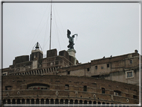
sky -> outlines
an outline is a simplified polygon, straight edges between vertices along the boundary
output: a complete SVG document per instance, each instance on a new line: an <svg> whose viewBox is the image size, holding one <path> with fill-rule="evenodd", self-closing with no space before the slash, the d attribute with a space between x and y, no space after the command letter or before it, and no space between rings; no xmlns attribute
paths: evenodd
<svg viewBox="0 0 142 107"><path fill-rule="evenodd" d="M116 56L125 54L132 53L137 49L140 54L139 38L140 40L139 32L139 28L140 24L139 20L140 14L140 3L52 3L52 35L51 49L57 49L58 53L62 50L68 50L67 45L68 47L67 29L71 30L71 35L78 34L78 35L74 40L75 43L74 48L76 51L76 56L77 60L81 63L87 63L92 60L99 59L104 57ZM33 48L38 41L43 51L44 56L46 56L46 53L49 48L50 24L50 17L51 3L4 3L3 6L3 68L9 67L13 62L16 56L26 55L30 55Z"/></svg>

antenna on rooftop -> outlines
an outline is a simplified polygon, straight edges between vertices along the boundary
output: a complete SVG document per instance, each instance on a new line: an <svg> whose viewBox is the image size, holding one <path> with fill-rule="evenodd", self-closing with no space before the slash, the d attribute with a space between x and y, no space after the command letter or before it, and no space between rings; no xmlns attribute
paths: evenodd
<svg viewBox="0 0 142 107"><path fill-rule="evenodd" d="M50 39L49 50L51 50L51 38L52 26L52 0L51 1L51 6L50 19Z"/></svg>

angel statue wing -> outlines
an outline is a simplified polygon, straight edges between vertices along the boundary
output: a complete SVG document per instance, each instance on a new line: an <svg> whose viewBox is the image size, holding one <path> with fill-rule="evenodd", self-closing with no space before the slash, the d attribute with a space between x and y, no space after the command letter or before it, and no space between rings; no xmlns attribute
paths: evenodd
<svg viewBox="0 0 142 107"><path fill-rule="evenodd" d="M70 38L71 31L69 30L67 30L67 37Z"/></svg>

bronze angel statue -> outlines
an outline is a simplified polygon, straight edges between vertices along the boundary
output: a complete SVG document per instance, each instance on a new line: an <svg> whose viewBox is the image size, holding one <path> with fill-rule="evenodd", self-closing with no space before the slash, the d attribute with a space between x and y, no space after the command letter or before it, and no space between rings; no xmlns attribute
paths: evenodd
<svg viewBox="0 0 142 107"><path fill-rule="evenodd" d="M69 35L71 35L71 31L69 30L67 30L67 36L69 39L69 45L67 47L70 49L74 49L74 45L73 47L74 43L74 39L75 35L78 36L77 34L72 35L72 37Z"/></svg>

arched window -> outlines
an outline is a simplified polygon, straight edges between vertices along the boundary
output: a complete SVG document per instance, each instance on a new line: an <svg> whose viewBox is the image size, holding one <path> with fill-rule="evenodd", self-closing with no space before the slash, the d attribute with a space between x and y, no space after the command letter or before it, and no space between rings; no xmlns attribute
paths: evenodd
<svg viewBox="0 0 142 107"><path fill-rule="evenodd" d="M12 99L12 104L15 104L15 99Z"/></svg>
<svg viewBox="0 0 142 107"><path fill-rule="evenodd" d="M85 99L84 104L87 104L87 101Z"/></svg>
<svg viewBox="0 0 142 107"><path fill-rule="evenodd" d="M44 99L41 99L41 104L44 104Z"/></svg>
<svg viewBox="0 0 142 107"><path fill-rule="evenodd" d="M75 104L78 104L78 100L75 100Z"/></svg>
<svg viewBox="0 0 142 107"><path fill-rule="evenodd" d="M71 98L70 103L71 104L73 104L73 100Z"/></svg>
<svg viewBox="0 0 142 107"><path fill-rule="evenodd" d="M68 104L68 99L65 99L65 104Z"/></svg>
<svg viewBox="0 0 142 107"><path fill-rule="evenodd" d="M49 89L51 87L49 85L40 83L32 83L34 84L29 84L27 85L27 89Z"/></svg>
<svg viewBox="0 0 142 107"><path fill-rule="evenodd" d="M34 99L31 99L31 104L34 104Z"/></svg>
<svg viewBox="0 0 142 107"><path fill-rule="evenodd" d="M63 99L61 99L60 102L60 104L63 104Z"/></svg>
<svg viewBox="0 0 142 107"><path fill-rule="evenodd" d="M17 99L17 104L20 104L20 99Z"/></svg>

